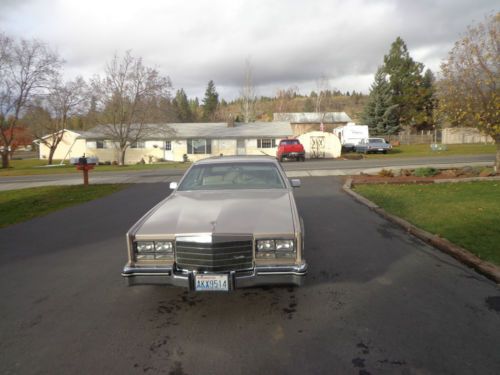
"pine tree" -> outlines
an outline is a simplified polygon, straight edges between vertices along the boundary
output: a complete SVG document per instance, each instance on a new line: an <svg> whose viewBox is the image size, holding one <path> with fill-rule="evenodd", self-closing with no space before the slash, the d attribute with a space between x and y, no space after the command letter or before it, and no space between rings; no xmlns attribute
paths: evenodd
<svg viewBox="0 0 500 375"><path fill-rule="evenodd" d="M363 119L364 123L368 125L371 133L381 135L398 133L399 125L397 119L397 105L392 104L392 98L389 84L382 67L376 71L374 82L371 87L370 91L369 100L364 110Z"/></svg>
<svg viewBox="0 0 500 375"><path fill-rule="evenodd" d="M416 125L421 119L422 104L421 91L421 86L423 79L422 75L423 65L413 60L409 54L406 44L399 36L392 44L389 54L384 56L383 72L387 75L390 88L390 92L392 97L391 101L393 105L398 105L395 109L398 124L397 125L401 127L407 127Z"/></svg>
<svg viewBox="0 0 500 375"><path fill-rule="evenodd" d="M430 129L434 124L434 111L437 106L436 92L435 83L435 77L431 70L427 69L423 77L421 88L422 106L421 110L422 116L419 127L419 129Z"/></svg>
<svg viewBox="0 0 500 375"><path fill-rule="evenodd" d="M211 121L214 119L217 108L219 103L218 98L218 94L215 87L213 80L209 80L203 101L203 115L202 117L204 121Z"/></svg>
<svg viewBox="0 0 500 375"><path fill-rule="evenodd" d="M190 106L188 101L187 96L183 89L181 89L176 92L175 98L173 102L176 113L178 118L180 122L189 122L193 121L193 118Z"/></svg>
<svg viewBox="0 0 500 375"><path fill-rule="evenodd" d="M313 112L314 110L314 104L311 98L309 97L305 100L303 110L305 112Z"/></svg>

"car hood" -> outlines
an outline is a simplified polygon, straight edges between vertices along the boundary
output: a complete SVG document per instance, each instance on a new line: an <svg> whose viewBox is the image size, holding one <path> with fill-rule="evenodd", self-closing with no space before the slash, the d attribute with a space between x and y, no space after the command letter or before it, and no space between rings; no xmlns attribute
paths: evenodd
<svg viewBox="0 0 500 375"><path fill-rule="evenodd" d="M222 191L202 191L176 192L153 210L138 229L135 235L142 236L162 237L162 235L202 233L239 234L252 234L265 235L294 233L293 214L291 208L291 201L288 190L226 190Z"/></svg>

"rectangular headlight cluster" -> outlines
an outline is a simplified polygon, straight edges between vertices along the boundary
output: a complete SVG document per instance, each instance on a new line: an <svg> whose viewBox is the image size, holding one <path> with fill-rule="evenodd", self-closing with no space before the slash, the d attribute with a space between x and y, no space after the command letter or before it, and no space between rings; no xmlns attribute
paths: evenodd
<svg viewBox="0 0 500 375"><path fill-rule="evenodd" d="M136 256L136 260L168 260L173 259L174 255L174 246L172 241L138 241L134 243L134 247Z"/></svg>
<svg viewBox="0 0 500 375"><path fill-rule="evenodd" d="M261 259L291 258L295 258L296 252L293 240L269 240L257 240L256 247L256 258Z"/></svg>

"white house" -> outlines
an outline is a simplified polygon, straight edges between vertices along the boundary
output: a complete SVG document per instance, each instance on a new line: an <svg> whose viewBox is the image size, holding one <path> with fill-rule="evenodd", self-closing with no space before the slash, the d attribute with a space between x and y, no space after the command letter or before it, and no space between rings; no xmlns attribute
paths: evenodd
<svg viewBox="0 0 500 375"><path fill-rule="evenodd" d="M148 130L147 135L140 141L134 144L130 144L125 155L125 164L132 164L140 162L150 163L164 160L175 161L184 161L184 154L191 162L211 156L226 155L268 155L275 156L277 146L280 140L294 136L289 122L255 122L253 123L183 123L153 124L147 125ZM72 157L79 157L83 155L97 157L100 162L114 162L119 160L119 149L109 137L104 126L99 126L88 131L65 130L64 136L55 153L54 159L68 159ZM40 143L40 159L48 158L48 148Z"/></svg>

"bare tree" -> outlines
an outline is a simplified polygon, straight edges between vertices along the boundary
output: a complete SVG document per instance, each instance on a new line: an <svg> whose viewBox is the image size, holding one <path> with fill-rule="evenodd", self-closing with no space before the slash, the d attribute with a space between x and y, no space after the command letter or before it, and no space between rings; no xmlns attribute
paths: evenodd
<svg viewBox="0 0 500 375"><path fill-rule="evenodd" d="M316 81L317 91L318 93L316 97L315 110L319 117L320 121L320 130L324 132L324 126L323 122L326 115L326 111L325 108L327 107L324 102L327 97L327 93L330 89L330 83L328 78L324 74Z"/></svg>
<svg viewBox="0 0 500 375"><path fill-rule="evenodd" d="M104 135L114 142L120 153L119 164L124 165L126 151L130 145L144 139L149 134L151 129L147 125L149 113L154 107L158 101L170 97L171 82L169 78L161 76L156 69L144 66L141 58L133 57L128 50L121 60L116 54L106 68L106 75L103 79L97 78L93 83L102 108L102 114L99 123L103 125Z"/></svg>
<svg viewBox="0 0 500 375"><path fill-rule="evenodd" d="M48 164L52 164L55 150L63 138L68 125L68 120L72 117L83 113L86 108L88 101L88 87L83 78L78 77L74 80L63 83L59 76L54 78L48 93L37 105L38 109L31 112L28 117L32 131L39 141L49 148Z"/></svg>
<svg viewBox="0 0 500 375"><path fill-rule="evenodd" d="M37 40L25 40L15 41L2 34L0 38L0 138L2 146L0 152L2 159L2 168L9 168L9 150L14 140L16 132L14 130L21 114L33 97L45 89L50 79L58 70L62 62L57 54L53 52L43 43Z"/></svg>
<svg viewBox="0 0 500 375"><path fill-rule="evenodd" d="M244 122L247 123L251 121L255 116L255 112L256 96L255 89L253 84L252 69L250 58L247 58L245 61L244 84L241 93L241 109L243 116Z"/></svg>
<svg viewBox="0 0 500 375"><path fill-rule="evenodd" d="M322 103L326 95L326 91L329 90L330 85L329 84L329 79L324 75L322 75L316 82L317 89L317 93L315 105L315 112L320 113L322 112Z"/></svg>
<svg viewBox="0 0 500 375"><path fill-rule="evenodd" d="M290 104L295 96L296 96L298 91L298 87L297 86L293 86L286 89L279 89L276 94L276 112L278 113L282 113L286 112L290 110Z"/></svg>
<svg viewBox="0 0 500 375"><path fill-rule="evenodd" d="M438 84L438 115L453 126L463 126L474 127L491 136L495 141L497 150L495 168L500 172L500 114L499 110L500 62L500 12L487 16L484 22L469 27L464 37L455 43L454 47L449 53L448 58L441 66L441 78Z"/></svg>

